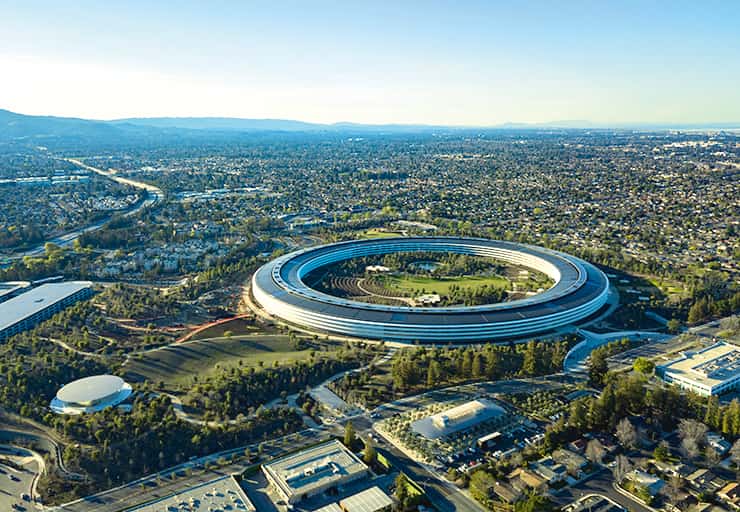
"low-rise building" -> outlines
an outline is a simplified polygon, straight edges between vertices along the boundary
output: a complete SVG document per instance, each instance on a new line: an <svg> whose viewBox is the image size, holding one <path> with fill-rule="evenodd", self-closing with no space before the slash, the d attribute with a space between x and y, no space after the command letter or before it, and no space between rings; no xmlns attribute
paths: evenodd
<svg viewBox="0 0 740 512"><path fill-rule="evenodd" d="M665 482L661 478L641 470L635 470L627 475L627 478L637 486L644 487L651 496L657 495L664 486Z"/></svg>
<svg viewBox="0 0 740 512"><path fill-rule="evenodd" d="M719 342L698 351L687 351L679 358L656 368L656 373L666 381L705 396L717 395L740 388L740 346L725 342Z"/></svg>
<svg viewBox="0 0 740 512"><path fill-rule="evenodd" d="M461 432L469 430L484 423L500 423L507 415L506 410L488 399L477 399L452 408L446 411L418 420L411 425L412 430L428 439L440 439Z"/></svg>
<svg viewBox="0 0 740 512"><path fill-rule="evenodd" d="M30 287L31 283L23 281L14 281L10 282L0 282L0 302L3 302L12 298L18 295L27 288Z"/></svg>
<svg viewBox="0 0 740 512"><path fill-rule="evenodd" d="M708 469L699 469L685 478L696 495L707 494L713 494L717 492L725 486L727 482Z"/></svg>
<svg viewBox="0 0 740 512"><path fill-rule="evenodd" d="M723 456L727 454L731 448L732 445L721 435L717 433L711 432L706 435L707 445L713 449L718 455Z"/></svg>
<svg viewBox="0 0 740 512"><path fill-rule="evenodd" d="M274 491L287 503L294 504L302 500L319 494L333 488L338 488L349 483L365 477L369 474L369 468L354 454L338 441L333 440L275 460L262 466L262 470Z"/></svg>
<svg viewBox="0 0 740 512"><path fill-rule="evenodd" d="M567 473L567 468L562 464L557 462L551 457L546 457L530 464L530 468L533 472L541 477L550 485L556 484L565 480Z"/></svg>
<svg viewBox="0 0 740 512"><path fill-rule="evenodd" d="M552 454L553 460L558 463L563 464L571 475L578 479L582 478L584 474L584 470L588 465L588 460L583 456L569 450L563 449L557 449Z"/></svg>
<svg viewBox="0 0 740 512"><path fill-rule="evenodd" d="M545 479L537 475L529 469L523 468L517 468L508 475L507 478L510 484L516 489L523 493L532 490L541 492L547 488L547 483Z"/></svg>
<svg viewBox="0 0 740 512"><path fill-rule="evenodd" d="M4 340L11 336L30 329L76 302L92 296L92 283L87 281L69 281L71 282L51 283L43 284L0 303L0 340Z"/></svg>
<svg viewBox="0 0 740 512"><path fill-rule="evenodd" d="M626 512L626 510L613 501L606 497L601 495L592 494L584 497L564 507L562 512Z"/></svg>
<svg viewBox="0 0 740 512"><path fill-rule="evenodd" d="M731 506L736 509L740 509L740 483L736 482L730 482L717 492L717 496L725 502Z"/></svg>
<svg viewBox="0 0 740 512"><path fill-rule="evenodd" d="M522 499L523 493L508 483L496 481L493 486L489 490L489 495L494 496L506 503L512 504Z"/></svg>
<svg viewBox="0 0 740 512"><path fill-rule="evenodd" d="M165 496L154 501L127 510L131 512L152 512L198 510L208 511L229 510L236 512L256 512L256 509L233 476L224 476L190 487L185 491Z"/></svg>
<svg viewBox="0 0 740 512"><path fill-rule="evenodd" d="M377 486L374 486L339 501L339 506L343 512L386 512L391 510L394 504L393 500Z"/></svg>

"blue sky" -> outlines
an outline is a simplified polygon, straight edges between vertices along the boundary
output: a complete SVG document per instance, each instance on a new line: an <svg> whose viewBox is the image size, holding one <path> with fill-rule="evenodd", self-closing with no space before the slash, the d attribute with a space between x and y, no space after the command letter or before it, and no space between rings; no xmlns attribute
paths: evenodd
<svg viewBox="0 0 740 512"><path fill-rule="evenodd" d="M490 125L506 122L541 122L586 119L598 123L648 122L675 123L740 121L740 1L691 1L483 1L267 2L115 2L44 1L0 2L0 107L27 113L103 118L138 116L215 116L288 118L319 122L428 123L463 125Z"/></svg>

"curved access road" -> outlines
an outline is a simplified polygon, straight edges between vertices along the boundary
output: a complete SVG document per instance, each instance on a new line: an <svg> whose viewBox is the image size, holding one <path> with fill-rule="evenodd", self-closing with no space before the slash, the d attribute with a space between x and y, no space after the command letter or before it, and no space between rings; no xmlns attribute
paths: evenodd
<svg viewBox="0 0 740 512"><path fill-rule="evenodd" d="M137 204L132 208L123 213L124 218L133 215L144 209L155 205L161 202L164 197L163 191L159 188L150 184L133 180L119 176L113 171L106 171L89 165L77 159L67 158L64 160L94 173L121 184L131 186L146 191L147 195L145 199ZM82 235L91 232L101 229L113 216L113 214L105 218L92 224L82 227L70 232L57 236L42 243L31 249L13 254L10 259L18 259L28 256L32 257L42 255L45 251L45 243L52 243L61 247L65 247L69 246Z"/></svg>

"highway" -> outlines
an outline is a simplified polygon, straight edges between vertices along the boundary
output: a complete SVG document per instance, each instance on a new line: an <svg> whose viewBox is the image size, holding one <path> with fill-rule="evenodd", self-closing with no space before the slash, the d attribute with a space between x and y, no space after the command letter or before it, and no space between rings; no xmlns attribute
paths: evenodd
<svg viewBox="0 0 740 512"><path fill-rule="evenodd" d="M67 158L66 161L118 183L134 187L146 191L147 195L145 199L130 209L123 213L125 217L133 215L144 209L155 205L161 202L164 197L163 191L157 187L153 185L118 176L112 171L106 171L86 164L79 160L75 159ZM67 233L57 236L42 243L33 248L11 255L9 259L20 259L26 256L35 257L42 255L45 251L45 243L52 243L61 247L67 247L72 245L81 235L101 229L112 218L114 214L111 215L102 220Z"/></svg>

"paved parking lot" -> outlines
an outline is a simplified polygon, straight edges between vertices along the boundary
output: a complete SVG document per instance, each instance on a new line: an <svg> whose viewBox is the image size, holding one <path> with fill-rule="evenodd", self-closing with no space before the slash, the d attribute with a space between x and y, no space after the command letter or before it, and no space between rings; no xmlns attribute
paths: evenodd
<svg viewBox="0 0 740 512"><path fill-rule="evenodd" d="M656 341L626 351L607 358L611 369L617 369L631 367L638 357L653 358L664 356L667 360L672 358L666 355L675 353L690 347L696 344L696 340L682 339L679 337L673 337L668 339Z"/></svg>

